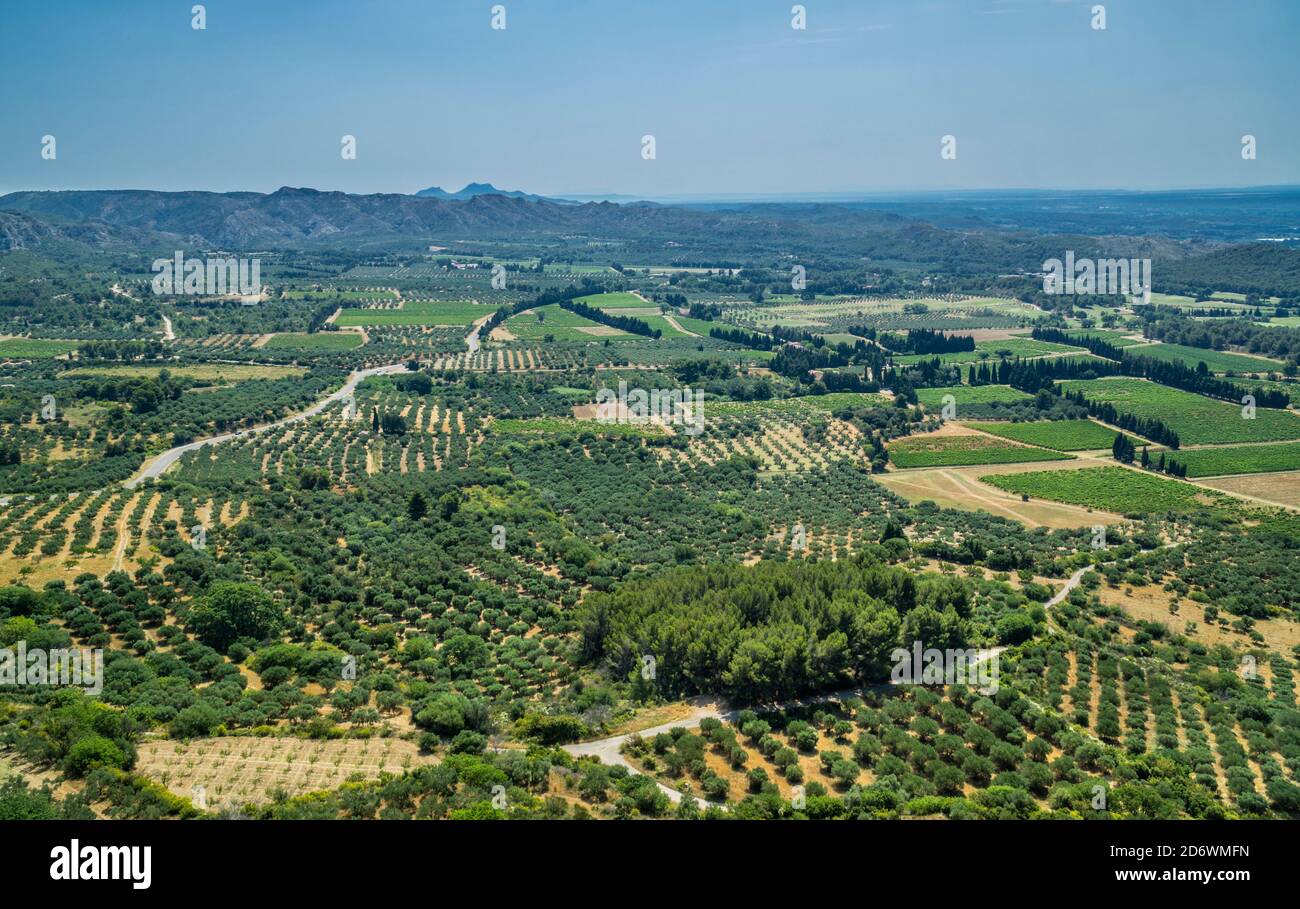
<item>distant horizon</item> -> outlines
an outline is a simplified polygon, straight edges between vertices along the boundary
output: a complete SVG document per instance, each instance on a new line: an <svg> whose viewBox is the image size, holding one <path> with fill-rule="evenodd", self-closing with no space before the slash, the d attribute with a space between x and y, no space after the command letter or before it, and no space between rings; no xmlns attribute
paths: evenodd
<svg viewBox="0 0 1300 909"><path fill-rule="evenodd" d="M438 187L454 194L474 185L487 185L497 192L488 194L524 193L557 200L610 198L619 197L641 201L674 200L757 200L781 198L842 197L846 200L869 198L895 198L911 196L952 196L970 194L1043 194L1064 193L1094 195L1117 194L1153 195L1195 192L1258 192L1300 190L1300 183L1224 185L1193 185L1146 188L1121 186L1107 187L1031 186L816 190L795 190L779 192L749 191L647 195L617 191L547 191L525 186L501 186L491 180L471 180L456 189L447 189L456 183L432 183L409 192L386 191L366 192L320 186L285 184L270 190L250 189L209 189L205 188L165 189L142 186L116 186L6 189L0 193L0 198L16 193L107 192L201 193L222 195L245 194L271 195L282 190L308 190L323 193L339 193L351 196L392 195L415 196L424 189Z"/></svg>

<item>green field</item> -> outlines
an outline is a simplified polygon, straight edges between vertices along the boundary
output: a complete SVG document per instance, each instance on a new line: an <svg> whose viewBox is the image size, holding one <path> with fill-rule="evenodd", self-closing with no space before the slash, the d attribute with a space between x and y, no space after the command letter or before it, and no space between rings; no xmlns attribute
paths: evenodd
<svg viewBox="0 0 1300 909"><path fill-rule="evenodd" d="M334 322L341 327L364 326L467 326L494 311L494 307L466 302L408 302L398 309L343 309Z"/></svg>
<svg viewBox="0 0 1300 909"><path fill-rule="evenodd" d="M889 443L888 448L891 462L898 468L912 468L1014 463L1073 459L1073 455L1037 448L1013 444L981 435L962 435L956 436L915 437L899 439Z"/></svg>
<svg viewBox="0 0 1300 909"><path fill-rule="evenodd" d="M1266 372L1280 369L1282 364L1276 361L1247 355L1237 354L1173 344L1158 343L1151 345L1147 345L1133 351L1133 355L1151 358L1167 362L1179 362L1193 368L1203 361L1211 372L1222 373L1231 371L1247 373Z"/></svg>
<svg viewBox="0 0 1300 909"><path fill-rule="evenodd" d="M641 298L632 292L612 292L576 298L577 302L596 308L603 309L621 309L625 308L642 309L658 309L658 305Z"/></svg>
<svg viewBox="0 0 1300 909"><path fill-rule="evenodd" d="M958 407L964 404L974 404L1007 403L1030 399L1031 396L1017 389L1002 385L966 386L955 386L917 389L918 401L928 409L938 409L942 407L944 395L952 395Z"/></svg>
<svg viewBox="0 0 1300 909"><path fill-rule="evenodd" d="M1004 438L1061 451L1079 451L1111 448L1117 432L1099 423L1089 420L1059 420L1015 423L999 422L974 422L966 424L974 429ZM1140 446L1141 441L1134 439L1131 435L1127 436Z"/></svg>
<svg viewBox="0 0 1300 909"><path fill-rule="evenodd" d="M44 339L4 338L0 340L0 359L44 359L53 358L67 354L77 349L79 342L71 341Z"/></svg>
<svg viewBox="0 0 1300 909"><path fill-rule="evenodd" d="M980 480L1010 493L1100 509L1111 512L1144 516L1167 511L1192 511L1206 506L1228 504L1232 501L1223 496L1180 481L1121 467L1101 467L1072 470L984 475Z"/></svg>
<svg viewBox="0 0 1300 909"><path fill-rule="evenodd" d="M1044 341L1017 338L1013 339L978 341L975 350L944 354L920 354L894 357L896 363L904 365L933 360L937 356L942 362L953 363L971 363L986 360L995 362L1001 359L1042 357L1049 355L1087 352L1078 348Z"/></svg>
<svg viewBox="0 0 1300 909"><path fill-rule="evenodd" d="M630 337L627 333L593 321L562 308L557 304L550 304L510 317L505 324L505 329L520 340L540 340L550 336L559 341L597 341L607 337ZM539 312L543 318L539 320Z"/></svg>
<svg viewBox="0 0 1300 909"><path fill-rule="evenodd" d="M1221 447L1173 452L1168 456L1178 463L1186 465L1188 477L1199 477L1300 470L1300 443L1275 444Z"/></svg>
<svg viewBox="0 0 1300 909"><path fill-rule="evenodd" d="M1175 431L1183 445L1287 440L1300 439L1300 417L1288 411L1257 409L1255 419L1244 419L1241 405L1220 401L1139 379L1124 377L1111 377L1102 379L1066 381L1060 384L1065 391L1082 391L1089 400L1110 403L1119 411L1141 417L1161 420Z"/></svg>
<svg viewBox="0 0 1300 909"><path fill-rule="evenodd" d="M300 333L282 333L273 335L263 347L270 348L284 348L317 351L334 351L349 350L360 346L362 339L358 333L334 331L332 332Z"/></svg>

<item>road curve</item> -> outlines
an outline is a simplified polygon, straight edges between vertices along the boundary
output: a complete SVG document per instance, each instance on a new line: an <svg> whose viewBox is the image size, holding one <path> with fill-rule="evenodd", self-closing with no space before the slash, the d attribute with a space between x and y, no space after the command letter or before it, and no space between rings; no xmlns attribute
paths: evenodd
<svg viewBox="0 0 1300 909"><path fill-rule="evenodd" d="M698 698L690 701L692 708L687 715L677 720L642 730L592 741L563 745L563 750L576 757L597 757L602 764L622 766L632 773L641 774L622 754L622 746L633 737L650 738L673 729L696 729L704 719L713 718L728 722L734 721L743 708L732 708L717 701ZM903 682L891 680L887 683L846 689L770 704L754 705L750 708L756 710L804 707L830 701L839 701L871 691L881 691ZM675 804L682 800L684 794L655 779L657 787ZM1008 648L1000 646L983 650L974 665L997 656ZM706 806L727 807L719 804L698 799ZM1076 575L1075 584L1082 575L1080 571Z"/></svg>
<svg viewBox="0 0 1300 909"><path fill-rule="evenodd" d="M273 422L214 436L169 449L147 462L139 473L124 484L130 490L146 480L159 478L178 460L184 455L202 448L303 421L320 414L330 405L352 395L359 383L372 376L405 371L405 364L392 364L357 371L352 373L344 385L305 410Z"/></svg>

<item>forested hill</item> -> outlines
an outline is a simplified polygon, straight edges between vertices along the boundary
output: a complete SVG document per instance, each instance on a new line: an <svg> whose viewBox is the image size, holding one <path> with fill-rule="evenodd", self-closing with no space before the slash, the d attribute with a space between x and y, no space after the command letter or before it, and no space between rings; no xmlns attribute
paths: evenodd
<svg viewBox="0 0 1300 909"><path fill-rule="evenodd" d="M46 223L46 231L86 230L92 225L105 233L85 241L104 246L115 241L114 231L129 230L163 245L183 240L216 248L242 250L350 243L363 238L507 239L582 236L603 240L640 240L686 248L709 248L714 255L766 253L848 257L912 263L968 274L1038 271L1044 261L1072 248L1079 256L1147 257L1174 262L1206 250L1206 245L1149 238L1098 238L1044 235L1000 230L956 231L887 213L857 210L834 204L756 204L715 211L641 203L623 205L607 202L576 205L485 194L462 200L391 194L360 195L285 187L273 193L160 192L135 190L19 192L0 197L0 212L20 212ZM30 238L6 246L31 246L40 240L32 231Z"/></svg>

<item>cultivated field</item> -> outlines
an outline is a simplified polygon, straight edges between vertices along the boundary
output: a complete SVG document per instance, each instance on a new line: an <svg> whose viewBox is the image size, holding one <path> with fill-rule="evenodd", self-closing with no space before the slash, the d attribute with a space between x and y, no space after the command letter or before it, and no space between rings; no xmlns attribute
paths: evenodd
<svg viewBox="0 0 1300 909"><path fill-rule="evenodd" d="M984 476L982 481L1008 492L1120 513L1144 516L1163 511L1191 511L1202 507L1225 504L1225 497L1199 491L1194 485L1121 467L1096 467L1074 471L1056 471Z"/></svg>
<svg viewBox="0 0 1300 909"><path fill-rule="evenodd" d="M891 461L897 468L916 468L1029 462L1072 459L1072 455L1005 441L980 434L949 434L932 436L913 436L893 441L888 446Z"/></svg>
<svg viewBox="0 0 1300 909"><path fill-rule="evenodd" d="M189 742L155 741L140 744L137 772L161 783L178 796L196 800L199 790L209 809L268 803L280 792L292 796L337 787L349 779L376 779L383 773L398 774L430 762L411 741L389 738L315 740L286 737L239 736L198 739Z"/></svg>
<svg viewBox="0 0 1300 909"><path fill-rule="evenodd" d="M1061 451L1076 451L1108 449L1113 444L1117 432L1093 420L1059 420L1015 423L997 422L973 422L965 425L982 432L1025 443ZM1141 441L1133 440L1140 445Z"/></svg>
<svg viewBox="0 0 1300 909"><path fill-rule="evenodd" d="M1139 379L1124 377L1110 377L1087 381L1067 381L1060 384L1066 392L1082 391L1088 400L1111 403L1117 410L1140 417L1161 420L1177 432L1182 445L1213 444L1300 439L1300 416L1286 411L1257 409L1254 420L1243 418L1243 407Z"/></svg>

